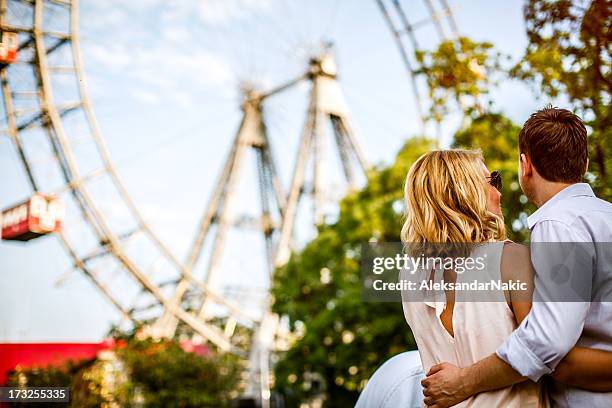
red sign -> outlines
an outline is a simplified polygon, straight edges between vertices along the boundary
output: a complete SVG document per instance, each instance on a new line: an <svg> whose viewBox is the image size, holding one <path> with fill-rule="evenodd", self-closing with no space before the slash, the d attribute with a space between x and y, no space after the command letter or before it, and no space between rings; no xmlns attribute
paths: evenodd
<svg viewBox="0 0 612 408"><path fill-rule="evenodd" d="M63 215L64 215L64 205L59 199L38 193L35 193L29 200L5 210L0 213L0 221L2 225L1 238L5 240L16 240L25 241L54 232L61 231Z"/></svg>

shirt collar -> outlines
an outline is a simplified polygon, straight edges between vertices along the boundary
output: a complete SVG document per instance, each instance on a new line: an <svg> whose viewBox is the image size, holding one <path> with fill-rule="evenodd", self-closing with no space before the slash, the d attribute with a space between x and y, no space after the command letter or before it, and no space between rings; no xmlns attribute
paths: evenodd
<svg viewBox="0 0 612 408"><path fill-rule="evenodd" d="M529 229L532 229L534 225L544 217L548 211L556 205L560 201L570 197L585 196L595 197L593 191L589 184L585 183L576 183L568 186L557 193L547 201L531 215L527 219Z"/></svg>

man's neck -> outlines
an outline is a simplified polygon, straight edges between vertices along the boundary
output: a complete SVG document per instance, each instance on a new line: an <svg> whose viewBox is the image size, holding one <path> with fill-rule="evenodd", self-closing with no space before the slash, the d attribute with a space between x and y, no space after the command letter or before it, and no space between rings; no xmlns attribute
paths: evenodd
<svg viewBox="0 0 612 408"><path fill-rule="evenodd" d="M546 182L544 182L538 187L534 201L534 203L538 208L542 206L553 197L561 191L575 183Z"/></svg>

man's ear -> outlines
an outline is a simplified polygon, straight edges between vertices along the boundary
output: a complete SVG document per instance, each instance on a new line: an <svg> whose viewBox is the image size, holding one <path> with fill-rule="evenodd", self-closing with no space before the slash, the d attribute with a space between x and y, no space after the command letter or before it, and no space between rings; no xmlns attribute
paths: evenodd
<svg viewBox="0 0 612 408"><path fill-rule="evenodd" d="M520 157L520 161L522 172L522 177L532 176L533 170L532 164L527 155L521 152Z"/></svg>
<svg viewBox="0 0 612 408"><path fill-rule="evenodd" d="M585 175L588 171L589 165L589 160L587 157L585 172Z"/></svg>

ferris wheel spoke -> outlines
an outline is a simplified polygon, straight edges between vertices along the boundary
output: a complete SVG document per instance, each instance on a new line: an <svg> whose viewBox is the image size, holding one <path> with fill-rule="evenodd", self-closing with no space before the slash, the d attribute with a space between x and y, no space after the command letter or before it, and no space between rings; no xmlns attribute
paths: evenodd
<svg viewBox="0 0 612 408"><path fill-rule="evenodd" d="M140 305L140 306L135 305L129 308L128 313L129 311L130 315L135 315L149 311L160 306L160 302L154 301L148 303L144 305Z"/></svg>
<svg viewBox="0 0 612 408"><path fill-rule="evenodd" d="M82 271L85 276L92 282L103 295L121 314L124 319L131 321L133 320L131 315L111 293L105 284L101 283L96 274L91 271L81 259L76 254L72 247L62 233L58 233L58 238L61 244L74 262L75 267Z"/></svg>
<svg viewBox="0 0 612 408"><path fill-rule="evenodd" d="M72 75L76 72L76 68L73 66L68 65L66 66L51 66L48 68L50 73L52 74L61 75Z"/></svg>
<svg viewBox="0 0 612 408"><path fill-rule="evenodd" d="M92 260L103 257L108 256L113 256L112 252L108 245L108 242L104 242L102 246L95 249L80 257L82 262L87 263ZM134 239L140 234L142 234L142 230L138 228L122 234L118 234L117 237L119 241L124 243L124 245L129 243L129 241Z"/></svg>
<svg viewBox="0 0 612 408"><path fill-rule="evenodd" d="M53 4L66 7L69 8L71 5L71 1L69 0L46 0Z"/></svg>
<svg viewBox="0 0 612 408"><path fill-rule="evenodd" d="M39 111L39 107L24 107L20 108L13 109L13 113L15 117L23 117L28 115L37 114Z"/></svg>
<svg viewBox="0 0 612 408"><path fill-rule="evenodd" d="M57 44L60 42L64 43L69 41L71 38L70 34L64 32L54 31L40 31L40 35L44 37L48 37L53 38L59 41L51 47L53 49L49 53L57 48L61 44ZM0 27L1 30L5 31L21 33L26 33L33 34L35 29L29 28L4 24L3 23ZM30 39L29 43L33 42Z"/></svg>
<svg viewBox="0 0 612 408"><path fill-rule="evenodd" d="M56 40L51 46L47 47L46 51L45 51L47 55L51 54L62 46L67 44L70 39L70 35L65 35L61 36L60 34L50 35L49 33L45 33L46 36L51 37L57 38L57 42Z"/></svg>
<svg viewBox="0 0 612 408"><path fill-rule="evenodd" d="M33 117L22 123L17 125L17 130L22 131L30 128L34 126L47 125L49 118L47 112L42 111L37 114ZM74 102L65 104L57 105L53 108L57 111L57 115L61 118L75 111L82 106L80 102Z"/></svg>
<svg viewBox="0 0 612 408"><path fill-rule="evenodd" d="M10 96L14 99L37 99L38 97L38 92L35 90L24 90L20 91L12 91Z"/></svg>

